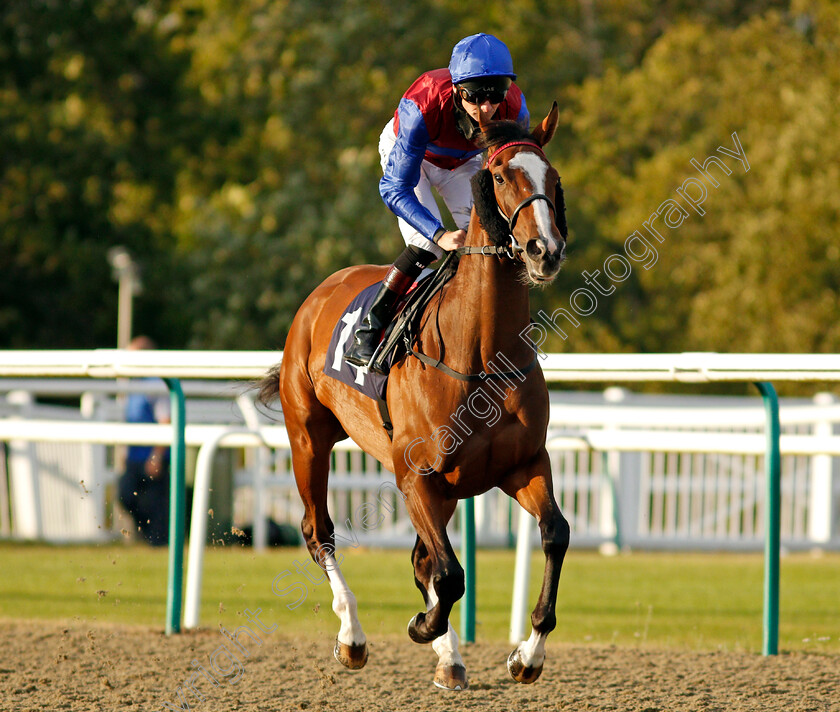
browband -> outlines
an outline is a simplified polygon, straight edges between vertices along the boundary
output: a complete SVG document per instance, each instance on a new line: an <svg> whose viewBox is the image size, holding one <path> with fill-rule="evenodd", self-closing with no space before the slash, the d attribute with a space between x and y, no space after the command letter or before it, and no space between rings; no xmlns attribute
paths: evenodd
<svg viewBox="0 0 840 712"><path fill-rule="evenodd" d="M524 146L529 146L535 148L544 157L546 157L541 147L537 144L531 141L514 141L502 145L493 152L487 159L484 165L489 166L490 162L502 151L510 147L521 145Z"/></svg>

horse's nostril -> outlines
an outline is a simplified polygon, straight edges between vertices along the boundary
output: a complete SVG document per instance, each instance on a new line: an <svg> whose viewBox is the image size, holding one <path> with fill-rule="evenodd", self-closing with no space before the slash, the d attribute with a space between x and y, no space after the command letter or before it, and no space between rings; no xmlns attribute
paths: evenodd
<svg viewBox="0 0 840 712"><path fill-rule="evenodd" d="M532 238L526 243L526 250L529 256L533 258L539 258L546 252L546 248L544 244L540 239Z"/></svg>

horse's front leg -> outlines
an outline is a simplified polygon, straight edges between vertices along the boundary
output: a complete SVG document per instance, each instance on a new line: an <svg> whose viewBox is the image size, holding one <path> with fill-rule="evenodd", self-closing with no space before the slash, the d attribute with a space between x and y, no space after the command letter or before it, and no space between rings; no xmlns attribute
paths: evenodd
<svg viewBox="0 0 840 712"><path fill-rule="evenodd" d="M418 480L408 490L406 505L419 537L412 554L416 584L423 595L428 610L416 614L408 624L408 634L415 642L423 644L430 643L438 656L434 682L438 687L454 690L465 690L468 685L465 666L458 650L458 638L448 619L454 603L462 597L464 592L464 573L449 542L446 526L455 509L457 502L440 496L427 478L418 476Z"/></svg>
<svg viewBox="0 0 840 712"><path fill-rule="evenodd" d="M559 578L570 536L570 527L557 506L553 493L550 466L547 453L543 451L538 461L508 476L502 484L502 489L517 500L523 508L537 519L546 560L543 582L538 600L531 616L532 632L528 640L521 642L508 658L507 668L512 678L519 683L531 683L537 680L542 671L545 657L545 642L548 635L556 626L555 612Z"/></svg>

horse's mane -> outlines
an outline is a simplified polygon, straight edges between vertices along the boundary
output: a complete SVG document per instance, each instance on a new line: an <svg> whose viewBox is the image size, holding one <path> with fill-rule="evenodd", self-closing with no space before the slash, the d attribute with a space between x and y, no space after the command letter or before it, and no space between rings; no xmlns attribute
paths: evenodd
<svg viewBox="0 0 840 712"><path fill-rule="evenodd" d="M478 147L484 149L491 149L496 146L501 145L508 142L520 140L534 140L529 130L524 128L518 122L507 120L501 120L499 121L493 121L487 126L483 130L476 140Z"/></svg>

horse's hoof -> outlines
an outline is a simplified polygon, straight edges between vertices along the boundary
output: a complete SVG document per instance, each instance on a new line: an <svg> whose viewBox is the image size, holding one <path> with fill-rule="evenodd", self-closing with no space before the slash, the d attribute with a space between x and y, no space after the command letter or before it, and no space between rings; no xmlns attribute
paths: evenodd
<svg viewBox="0 0 840 712"><path fill-rule="evenodd" d="M419 644L427 644L432 642L437 636L427 637L418 630L418 626L425 621L425 613L421 612L415 615L409 622L407 630L408 634L412 641Z"/></svg>
<svg viewBox="0 0 840 712"><path fill-rule="evenodd" d="M465 667L461 665L445 665L441 664L437 666L434 679L434 685L441 689L452 690L465 690L469 687Z"/></svg>
<svg viewBox="0 0 840 712"><path fill-rule="evenodd" d="M359 645L349 645L341 643L337 637L334 652L334 656L338 662L348 669L357 670L364 667L368 659L368 651L366 642Z"/></svg>
<svg viewBox="0 0 840 712"><path fill-rule="evenodd" d="M543 665L541 664L537 667L531 667L527 666L522 662L518 647L510 655L507 661L507 668L510 675L514 681L524 684L530 684L536 681L542 673Z"/></svg>

